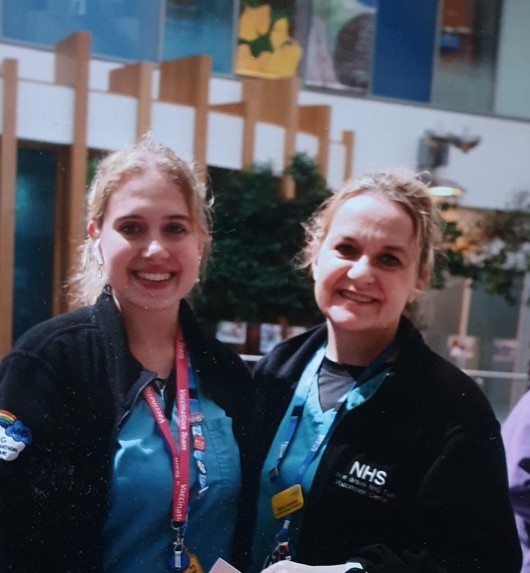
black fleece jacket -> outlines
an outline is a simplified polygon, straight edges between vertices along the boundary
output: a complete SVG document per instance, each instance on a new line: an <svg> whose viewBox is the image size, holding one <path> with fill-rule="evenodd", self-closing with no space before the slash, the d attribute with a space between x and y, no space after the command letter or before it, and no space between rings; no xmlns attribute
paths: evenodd
<svg viewBox="0 0 530 573"><path fill-rule="evenodd" d="M398 332L400 351L392 370L372 397L346 414L332 433L305 501L295 560L310 565L338 564L357 559L372 573L519 573L521 564L521 555L508 495L504 452L498 423L489 404L476 384L461 371L429 349L418 331L404 318ZM262 463L304 368L314 353L327 340L327 328L322 326L280 344L257 365L254 373L258 391L255 433L258 438L257 465Z"/></svg>
<svg viewBox="0 0 530 573"><path fill-rule="evenodd" d="M102 293L96 304L53 318L34 327L21 338L0 365L0 409L14 414L33 433L33 441L12 461L0 460L0 572L85 573L102 571L102 529L108 513L108 491L117 433L121 423L132 407L142 389L155 378L154 373L145 371L129 352L123 323L111 296ZM248 479L249 425L253 410L254 394L248 369L234 353L215 339L203 333L188 305L182 301L179 318L191 360L205 391L233 419L233 430L241 452L243 481ZM241 545L247 544L248 523L240 521L235 539Z"/></svg>

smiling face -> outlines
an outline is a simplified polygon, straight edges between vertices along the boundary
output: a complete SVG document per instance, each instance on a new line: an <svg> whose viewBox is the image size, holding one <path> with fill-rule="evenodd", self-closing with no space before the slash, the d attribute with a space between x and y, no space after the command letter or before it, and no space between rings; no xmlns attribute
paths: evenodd
<svg viewBox="0 0 530 573"><path fill-rule="evenodd" d="M393 339L402 313L407 302L414 300L417 290L423 286L417 271L419 254L412 220L404 208L375 191L358 195L345 201L337 210L312 265L317 303L327 320L331 341L336 340L339 345L343 341L377 345L380 340L385 346Z"/></svg>
<svg viewBox="0 0 530 573"><path fill-rule="evenodd" d="M195 228L183 193L168 177L153 165L149 165L144 171L129 178L116 188L110 197L100 230L96 228L94 222L89 223L88 232L93 240L98 240L96 246L101 254L103 271L122 310L151 310L177 312L180 300L188 294L197 281L203 244Z"/></svg>

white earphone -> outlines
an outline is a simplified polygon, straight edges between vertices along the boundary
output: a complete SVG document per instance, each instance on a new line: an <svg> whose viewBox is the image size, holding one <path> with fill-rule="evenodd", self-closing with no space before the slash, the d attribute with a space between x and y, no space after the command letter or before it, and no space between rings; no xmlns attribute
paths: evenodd
<svg viewBox="0 0 530 573"><path fill-rule="evenodd" d="M99 266L102 266L104 263L102 255L100 248L100 245L101 239L96 239L98 240L94 241L92 249L93 249L93 255L96 261Z"/></svg>

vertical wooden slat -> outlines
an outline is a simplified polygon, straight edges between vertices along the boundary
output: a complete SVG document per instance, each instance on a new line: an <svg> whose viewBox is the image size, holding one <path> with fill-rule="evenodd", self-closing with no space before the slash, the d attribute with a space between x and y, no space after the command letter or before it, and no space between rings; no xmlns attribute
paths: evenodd
<svg viewBox="0 0 530 573"><path fill-rule="evenodd" d="M56 61L55 72L55 83L74 88L75 92L73 126L73 142L69 149L68 166L68 176L66 206L63 223L67 239L66 248L67 252L61 274L61 282L66 281L69 273L75 268L78 258L78 249L84 237L84 205L87 170L87 142L88 93L89 68L91 45L91 35L87 32L76 32L55 44Z"/></svg>
<svg viewBox="0 0 530 573"><path fill-rule="evenodd" d="M270 80L266 79L260 80L261 100L261 107L258 120L268 123L279 125L285 128L284 148L283 153L285 167L295 152L296 135L298 128L298 102L299 78L294 77ZM282 190L285 197L293 198L295 194L294 181L289 177L282 177Z"/></svg>
<svg viewBox="0 0 530 573"><path fill-rule="evenodd" d="M207 136L209 85L211 66L211 57L207 55L198 55L189 57L160 62L160 76L159 99L161 101L195 107L195 124L193 149L195 161L205 166L206 160Z"/></svg>
<svg viewBox="0 0 530 573"><path fill-rule="evenodd" d="M196 113L195 124L194 147L194 156L201 164L206 165L207 136L208 114L209 88L209 84L211 68L211 56L195 56L198 58L196 66L196 83L197 87L196 100ZM206 176L206 169L203 170L204 176Z"/></svg>
<svg viewBox="0 0 530 573"><path fill-rule="evenodd" d="M66 147L57 147L56 152L55 206L54 213L53 266L52 291L52 314L56 315L67 310L67 301L64 286L64 274L63 269L67 268L68 252L68 236L65 227L65 220L68 210L68 171L70 150Z"/></svg>
<svg viewBox="0 0 530 573"><path fill-rule="evenodd" d="M18 62L13 59L5 59L2 64L3 88L3 104L2 109L3 127L0 150L0 317L0 357L10 349L12 341L14 258L15 208L15 194L17 163L17 139L16 135Z"/></svg>
<svg viewBox="0 0 530 573"><path fill-rule="evenodd" d="M342 144L344 145L345 149L344 180L345 181L349 179L353 176L353 162L354 142L355 138L354 131L342 131Z"/></svg>
<svg viewBox="0 0 530 573"><path fill-rule="evenodd" d="M242 151L241 159L242 167L247 167L252 164L254 160L255 140L256 124L259 118L260 100L261 93L259 88L259 84L253 80L244 80L242 90L243 101L221 104L216 104L208 106L210 111L243 118L243 128Z"/></svg>
<svg viewBox="0 0 530 573"><path fill-rule="evenodd" d="M13 286L15 255L15 191L17 171L17 137L16 133L18 64L17 60L7 59L2 63L2 73L4 85L4 98L2 110L2 142L0 148L0 317L0 356L4 355L11 346L13 326Z"/></svg>
<svg viewBox="0 0 530 573"><path fill-rule="evenodd" d="M328 167L329 145L329 136L331 113L331 107L326 105L309 105L305 106L299 106L298 110L299 114L299 122L298 129L303 132L316 136L318 139L317 163L321 174L326 178Z"/></svg>
<svg viewBox="0 0 530 573"><path fill-rule="evenodd" d="M317 106L315 122L318 124L319 134L317 161L321 174L325 177L328 169L329 145L329 138L331 115L331 110L330 106Z"/></svg>
<svg viewBox="0 0 530 573"><path fill-rule="evenodd" d="M260 82L248 79L243 81L242 92L243 101L245 102L245 113L243 131L242 154L242 161L243 167L249 167L254 161L256 124L259 119L259 113L261 105L261 97Z"/></svg>
<svg viewBox="0 0 530 573"><path fill-rule="evenodd" d="M284 166L287 166L291 158L294 156L296 148L296 136L298 128L298 102L299 78L288 78L282 91L284 92L285 120L284 160ZM282 177L282 184L283 193L286 198L295 198L295 185L292 177Z"/></svg>
<svg viewBox="0 0 530 573"><path fill-rule="evenodd" d="M153 65L147 62L140 62L129 65L111 71L109 77L109 89L113 93L137 97L136 140L141 139L151 128L152 81Z"/></svg>

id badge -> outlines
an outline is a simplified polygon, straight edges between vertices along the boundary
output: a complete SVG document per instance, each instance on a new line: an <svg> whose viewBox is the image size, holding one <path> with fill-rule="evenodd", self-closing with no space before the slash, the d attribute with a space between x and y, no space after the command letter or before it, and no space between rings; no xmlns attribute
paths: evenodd
<svg viewBox="0 0 530 573"><path fill-rule="evenodd" d="M199 561L198 556L190 552L187 552L188 560L189 558L189 563L185 571L185 573L204 573L204 571Z"/></svg>
<svg viewBox="0 0 530 573"><path fill-rule="evenodd" d="M300 484L296 484L281 491L273 496L271 500L273 513L275 518L278 519L282 518L302 508L304 503L302 489Z"/></svg>

